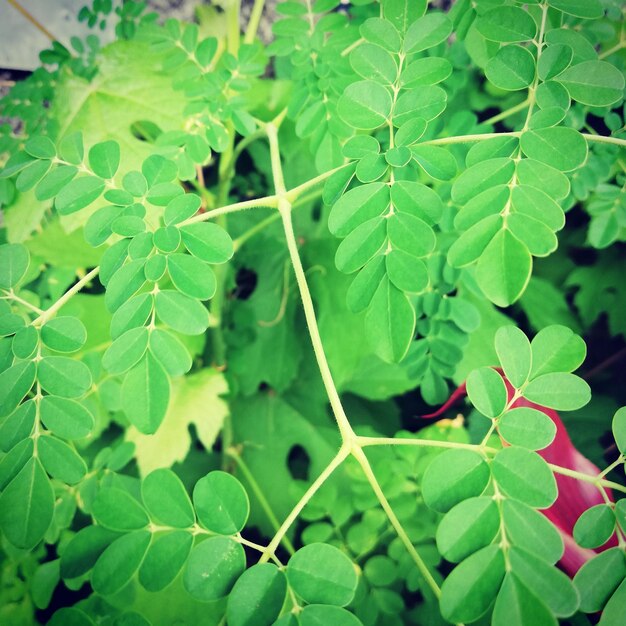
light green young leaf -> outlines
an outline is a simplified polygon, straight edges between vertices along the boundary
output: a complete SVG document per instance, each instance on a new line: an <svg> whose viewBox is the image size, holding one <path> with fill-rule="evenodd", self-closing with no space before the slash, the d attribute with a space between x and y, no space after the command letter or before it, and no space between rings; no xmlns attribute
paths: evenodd
<svg viewBox="0 0 626 626"><path fill-rule="evenodd" d="M434 85L424 85L403 91L396 101L393 108L393 123L395 127L399 127L411 120L419 118L430 121L436 118L445 110L447 102L447 94L441 87Z"/></svg>
<svg viewBox="0 0 626 626"><path fill-rule="evenodd" d="M197 544L192 550L183 575L183 580L185 588L193 598L205 602L217 600L229 594L233 586L245 569L246 559L242 546L231 539L226 537L212 537Z"/></svg>
<svg viewBox="0 0 626 626"><path fill-rule="evenodd" d="M318 543L312 543L298 550L289 560L286 571L288 582L293 589L308 605L317 603L338 606L345 606L351 602L354 596L358 582L355 568L349 558L337 548L328 544Z"/></svg>
<svg viewBox="0 0 626 626"><path fill-rule="evenodd" d="M267 563L254 565L245 571L235 584L229 596L227 607L227 615L228 623L232 626L270 626L274 623L281 611L287 592L287 583L285 574L273 564Z"/></svg>
<svg viewBox="0 0 626 626"><path fill-rule="evenodd" d="M446 40L452 31L453 26L451 21L445 14L437 12L430 12L416 20L410 25L405 34L403 46L405 55L419 52L433 47Z"/></svg>
<svg viewBox="0 0 626 626"><path fill-rule="evenodd" d="M545 47L538 62L538 74L540 79L544 82L556 76L565 70L571 63L573 56L573 49L565 44L554 44Z"/></svg>
<svg viewBox="0 0 626 626"><path fill-rule="evenodd" d="M94 176L83 176L74 179L66 186L62 188L56 198L55 203L56 208L60 215L69 215L78 211L84 208L100 197L105 187L104 182L101 178Z"/></svg>
<svg viewBox="0 0 626 626"><path fill-rule="evenodd" d="M464 171L456 180L453 185L451 193L453 200L460 204L464 204L480 193L499 184L508 184L512 177L515 171L515 165L511 158L504 157L485 160L476 164Z"/></svg>
<svg viewBox="0 0 626 626"><path fill-rule="evenodd" d="M427 468L422 482L422 493L425 503L434 510L445 513L457 504L469 498L478 496L483 492L489 481L490 475L489 468L482 457L473 451L461 449L453 449L436 456Z"/></svg>
<svg viewBox="0 0 626 626"><path fill-rule="evenodd" d="M608 601L603 611L599 626L620 626L626 611L626 579L624 579L620 585Z"/></svg>
<svg viewBox="0 0 626 626"><path fill-rule="evenodd" d="M110 140L95 144L90 148L88 156L89 164L94 173L101 178L106 179L112 179L115 175L118 169L120 161L120 147L117 141Z"/></svg>
<svg viewBox="0 0 626 626"><path fill-rule="evenodd" d="M137 363L142 358L146 351L150 334L147 328L143 327L134 328L125 332L113 342L105 352L103 356L102 365L109 373L114 375L121 374L127 371Z"/></svg>
<svg viewBox="0 0 626 626"><path fill-rule="evenodd" d="M467 393L470 400L475 407L484 415L490 418L496 418L503 412L507 403L507 391L502 376L492 368L488 367L484 367L471 372L467 379Z"/></svg>
<svg viewBox="0 0 626 626"><path fill-rule="evenodd" d="M507 572L494 606L492 621L493 626L525 626L533 624L541 624L547 626L558 626L558 622L543 602L512 572Z"/></svg>
<svg viewBox="0 0 626 626"><path fill-rule="evenodd" d="M188 296L201 300L206 300L213 297L216 291L216 280L212 269L204 262L190 255L174 253L168 256L167 261L167 268L173 283L177 289Z"/></svg>
<svg viewBox="0 0 626 626"><path fill-rule="evenodd" d="M360 27L360 35L369 42L378 45L391 52L396 53L400 51L402 45L400 35L392 22L386 19L374 17L366 20Z"/></svg>
<svg viewBox="0 0 626 626"><path fill-rule="evenodd" d="M492 463L492 470L494 478L501 490L510 497L523 502L535 508L548 508L557 498L557 485L553 474L546 462L537 453L518 447L511 446L498 452Z"/></svg>
<svg viewBox="0 0 626 626"><path fill-rule="evenodd" d="M448 261L452 267L458 268L467 266L476 261L483 253L498 232L502 232L503 218L499 214L486 217L472 226L459 237L452 245L448 251Z"/></svg>
<svg viewBox="0 0 626 626"><path fill-rule="evenodd" d="M414 159L428 175L437 180L447 181L453 179L457 172L457 163L455 158L448 150L434 146L418 145L411 147L411 152ZM396 136L400 135L401 129L397 131Z"/></svg>
<svg viewBox="0 0 626 626"><path fill-rule="evenodd" d="M232 240L227 232L222 228L216 224L212 223L201 222L180 227L184 245L191 254L200 259L208 263L215 264L221 264L226 262L232 257L234 249Z"/></svg>
<svg viewBox="0 0 626 626"><path fill-rule="evenodd" d="M358 186L342 195L332 208L328 220L328 227L331 233L339 237L345 237L359 225L383 213L389 205L390 193L388 185L378 182Z"/></svg>
<svg viewBox="0 0 626 626"><path fill-rule="evenodd" d="M163 468L154 470L143 479L141 489L142 499L151 517L158 523L177 528L188 528L194 525L195 516L192 504L186 490L179 477L171 470Z"/></svg>
<svg viewBox="0 0 626 626"><path fill-rule="evenodd" d="M612 432L618 448L623 455L626 455L626 407L621 407L614 415L612 422Z"/></svg>
<svg viewBox="0 0 626 626"><path fill-rule="evenodd" d="M400 85L404 88L410 88L422 85L433 85L441 82L448 78L452 72L452 65L447 59L439 57L428 57L415 60L405 66L400 76Z"/></svg>
<svg viewBox="0 0 626 626"><path fill-rule="evenodd" d="M583 340L569 328L561 325L552 325L540 330L531 342L532 356L532 362L531 379L548 373L559 372L572 372L582 364L586 355L586 346Z"/></svg>
<svg viewBox="0 0 626 626"><path fill-rule="evenodd" d="M359 269L380 252L384 252L383 247L387 240L387 221L381 217L375 217L356 227L339 245L335 258L336 268L345 273L351 273Z"/></svg>
<svg viewBox="0 0 626 626"><path fill-rule="evenodd" d="M150 350L153 355L171 376L180 376L188 372L192 366L192 359L187 349L179 339L173 334L159 328L151 330L149 344Z"/></svg>
<svg viewBox="0 0 626 626"><path fill-rule="evenodd" d="M21 361L10 367L0 374L0 417L11 414L17 407L32 387L34 383L36 374L36 367L33 361Z"/></svg>
<svg viewBox="0 0 626 626"><path fill-rule="evenodd" d="M364 43L354 49L350 55L350 63L355 72L364 79L372 80L384 84L393 84L397 78L398 68L396 62L392 56L378 45Z"/></svg>

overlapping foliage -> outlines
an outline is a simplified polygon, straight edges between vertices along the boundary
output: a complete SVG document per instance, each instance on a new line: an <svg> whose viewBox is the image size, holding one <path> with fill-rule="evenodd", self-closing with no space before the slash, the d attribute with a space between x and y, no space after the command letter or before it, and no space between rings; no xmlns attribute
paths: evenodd
<svg viewBox="0 0 626 626"><path fill-rule="evenodd" d="M146 15L142 3L95 1L78 16L94 28L114 19L117 41L101 48L96 35L42 52L44 65L0 100L0 112L14 122L1 128L0 206L5 216L0 258L0 513L3 623L57 625L194 623L237 626L367 626L458 623L548 625L602 611L601 626L619 625L626 610L626 506L619 477L626 453L625 391L610 376L587 411L592 389L576 372L596 338L618 347L626 334L622 268L625 219L623 6L613 0L459 0L447 12L423 0L289 1L278 4L273 41L266 46L255 36L264 2L258 0L243 34L237 1L215 2L190 25ZM472 413L418 429L414 417L427 405L439 405L464 379ZM572 434L595 462L606 462L597 445L613 413L611 465L601 472L589 461L574 466L559 452L574 450L555 411L572 412ZM554 521L558 507L584 511L570 529ZM576 429L576 420L592 422L593 434Z"/></svg>

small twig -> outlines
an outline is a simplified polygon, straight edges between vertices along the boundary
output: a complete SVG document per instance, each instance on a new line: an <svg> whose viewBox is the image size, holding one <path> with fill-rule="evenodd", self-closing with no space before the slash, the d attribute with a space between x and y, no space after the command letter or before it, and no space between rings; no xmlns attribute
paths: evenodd
<svg viewBox="0 0 626 626"><path fill-rule="evenodd" d="M40 22L16 0L7 0L9 4L10 4L27 19L30 23L47 37L52 42L59 40Z"/></svg>
<svg viewBox="0 0 626 626"><path fill-rule="evenodd" d="M583 379L588 380L603 371L607 368L626 357L626 346L616 353L606 359L593 368L582 376Z"/></svg>

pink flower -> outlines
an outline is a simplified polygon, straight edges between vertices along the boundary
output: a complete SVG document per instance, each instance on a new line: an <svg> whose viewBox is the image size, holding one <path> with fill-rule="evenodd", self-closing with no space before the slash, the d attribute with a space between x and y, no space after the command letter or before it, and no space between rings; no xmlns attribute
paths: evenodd
<svg viewBox="0 0 626 626"><path fill-rule="evenodd" d="M616 537L612 536L610 540L595 551L579 547L573 539L573 528L580 515L589 508L605 502L599 490L593 484L560 474L555 473L558 489L558 497L554 504L541 512L554 524L563 538L565 549L564 554L558 565L572 577L587 560L591 559L595 554L617 544ZM560 417L556 411L533 403L523 398L518 398L511 407L530 407L543 412L554 422L557 428L555 439L549 446L538 452L547 462L556 465L592 476L596 476L601 472L595 465L575 448ZM434 413L421 417L427 418L439 417L460 399L466 396L466 388L464 382L452 394L443 406ZM510 399L513 393L513 387L504 378ZM613 493L607 489L607 496L613 502Z"/></svg>

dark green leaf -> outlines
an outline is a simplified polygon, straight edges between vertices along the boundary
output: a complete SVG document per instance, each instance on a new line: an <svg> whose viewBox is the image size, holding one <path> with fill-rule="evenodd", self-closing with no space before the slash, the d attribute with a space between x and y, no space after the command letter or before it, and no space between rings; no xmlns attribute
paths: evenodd
<svg viewBox="0 0 626 626"><path fill-rule="evenodd" d="M157 592L162 590L166 587L178 576L189 556L193 545L193 534L183 531L177 531L156 536L153 540L139 569L139 581L146 590L152 592Z"/></svg>
<svg viewBox="0 0 626 626"><path fill-rule="evenodd" d="M127 491L114 487L103 487L99 492L93 503L92 513L97 522L104 527L111 530L127 532L144 528L148 525L149 520L145 510Z"/></svg>

